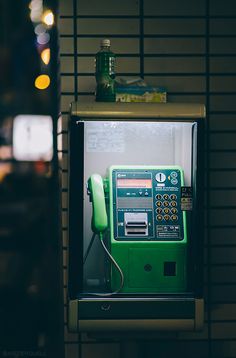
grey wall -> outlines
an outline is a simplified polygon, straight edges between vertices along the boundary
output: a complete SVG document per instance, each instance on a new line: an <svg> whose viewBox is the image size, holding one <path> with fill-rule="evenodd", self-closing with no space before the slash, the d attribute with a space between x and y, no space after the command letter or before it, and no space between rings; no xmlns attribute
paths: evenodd
<svg viewBox="0 0 236 358"><path fill-rule="evenodd" d="M206 318L204 330L199 333L162 334L148 342L118 337L114 340L97 341L86 336L68 333L65 314L65 347L66 357L74 358L113 357L128 357L166 358L175 356L196 358L236 358L236 191L236 92L235 88L236 70L236 2L232 0L180 0L146 0L142 2L134 0L78 0L61 0L59 28L60 32L62 101L61 105L63 129L65 128L70 102L75 101L94 100L94 54L98 51L100 39L106 37L111 38L113 51L118 54L117 67L119 76L136 76L143 74L146 81L152 85L167 86L168 102L201 102L207 105L208 111L206 137L206 231L205 254L205 280ZM67 192L66 165L62 163L62 176L64 217L63 228L65 307L66 311L67 265L67 241L66 204Z"/></svg>

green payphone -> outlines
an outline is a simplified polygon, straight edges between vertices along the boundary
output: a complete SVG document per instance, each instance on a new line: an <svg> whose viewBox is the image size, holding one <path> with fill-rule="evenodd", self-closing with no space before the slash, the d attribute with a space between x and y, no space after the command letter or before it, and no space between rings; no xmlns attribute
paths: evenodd
<svg viewBox="0 0 236 358"><path fill-rule="evenodd" d="M181 189L184 185L184 177L183 170L178 166L119 166L110 166L108 173L108 179L104 180L97 174L92 175L88 182L88 186L93 206L92 230L98 234L104 246L103 233L107 231L109 250L113 262L110 272L111 292L132 293L184 292L186 288L186 271L187 243L186 212L181 210ZM106 208L105 200L106 192L108 200ZM108 220L106 209L109 213Z"/></svg>

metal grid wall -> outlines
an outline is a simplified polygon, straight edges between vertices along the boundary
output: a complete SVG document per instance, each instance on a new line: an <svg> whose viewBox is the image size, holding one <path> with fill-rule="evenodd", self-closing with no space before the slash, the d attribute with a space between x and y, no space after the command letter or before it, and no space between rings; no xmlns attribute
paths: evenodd
<svg viewBox="0 0 236 358"><path fill-rule="evenodd" d="M236 202L236 92L235 88L236 70L236 4L234 0L182 0L178 2L174 0L119 0L86 0L61 0L60 7L61 82L62 86L62 128L59 135L64 134L64 159L62 163L64 277L65 291L65 345L66 357L75 358L100 357L111 355L115 358L129 354L130 358L138 356L150 358L154 357L167 358L178 352L178 356L195 358L232 358L236 357ZM66 220L67 178L66 125L70 102L75 101L94 100L95 79L94 74L94 55L99 48L100 39L105 37L111 38L113 51L118 55L117 66L119 76L143 76L149 85L165 86L168 91L168 101L173 102L198 102L207 104L206 157L206 223L205 270L206 323L203 332L162 335L158 339L126 345L125 352L122 340L97 342L86 337L67 333L66 320L67 250L67 224Z"/></svg>

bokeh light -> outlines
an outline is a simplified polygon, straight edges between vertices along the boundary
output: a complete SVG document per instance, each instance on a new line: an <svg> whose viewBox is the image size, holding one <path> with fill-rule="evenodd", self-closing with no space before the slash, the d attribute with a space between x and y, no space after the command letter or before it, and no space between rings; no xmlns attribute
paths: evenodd
<svg viewBox="0 0 236 358"><path fill-rule="evenodd" d="M44 64L48 65L50 61L50 50L51 49L47 48L43 50L41 54L41 58L44 63Z"/></svg>
<svg viewBox="0 0 236 358"><path fill-rule="evenodd" d="M36 35L38 35L42 34L46 32L46 28L45 25L41 24L39 24L35 27L34 31Z"/></svg>
<svg viewBox="0 0 236 358"><path fill-rule="evenodd" d="M50 35L47 33L42 33L37 36L37 41L40 45L44 45L48 43L50 40Z"/></svg>
<svg viewBox="0 0 236 358"><path fill-rule="evenodd" d="M54 23L54 15L52 11L51 10L47 10L47 11L43 13L42 17L42 21L48 26L52 26Z"/></svg>
<svg viewBox="0 0 236 358"><path fill-rule="evenodd" d="M30 17L33 22L39 22L43 13L43 1L41 0L32 0L29 5L30 10Z"/></svg>
<svg viewBox="0 0 236 358"><path fill-rule="evenodd" d="M43 90L49 87L50 83L50 78L49 76L44 74L45 75L39 75L35 80L35 87L38 89Z"/></svg>

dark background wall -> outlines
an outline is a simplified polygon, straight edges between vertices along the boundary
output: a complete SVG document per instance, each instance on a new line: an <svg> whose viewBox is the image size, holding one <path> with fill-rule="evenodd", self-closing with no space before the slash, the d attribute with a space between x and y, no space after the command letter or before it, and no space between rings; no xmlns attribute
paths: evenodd
<svg viewBox="0 0 236 358"><path fill-rule="evenodd" d="M58 66L58 50L56 26L52 23L45 27L42 23L44 19L42 15L49 9L56 15L57 0L22 1L0 0L0 163L0 357L33 356L61 357L63 353L62 327L62 291L60 285L61 261L60 244L59 194L56 140L51 148L52 138L56 139L56 131L59 107ZM35 86L35 80L42 74L51 82L46 86ZM44 156L34 137L35 131L40 142L40 146L49 149ZM45 62L41 56L44 50L50 55ZM35 7L37 7L37 20L31 16L33 12L35 17ZM41 134L46 123L49 130ZM42 42L42 30L47 41Z"/></svg>
<svg viewBox="0 0 236 358"><path fill-rule="evenodd" d="M236 91L235 87L236 71L236 4L235 0L167 0L163 1L155 0L104 0L100 1L94 0L60 0L60 29L62 102L62 128L65 129L70 103L75 100L83 101L94 100L95 79L94 74L94 54L98 51L101 38L107 37L111 39L112 49L117 55L117 76L143 76L148 84L167 87L169 102L196 102L205 103L207 107L206 130L206 156L205 189L206 196L205 227L205 289L206 309L204 330L199 333L179 333L161 334L148 341L136 340L130 337L99 341L91 339L84 335L68 334L65 313L65 341L66 357L74 358L91 357L128 357L166 358L175 356L196 358L236 358L236 190ZM65 308L66 313L67 264L67 239L66 204L67 195L66 166L67 153L65 153L62 168L63 204L64 208L63 227Z"/></svg>

